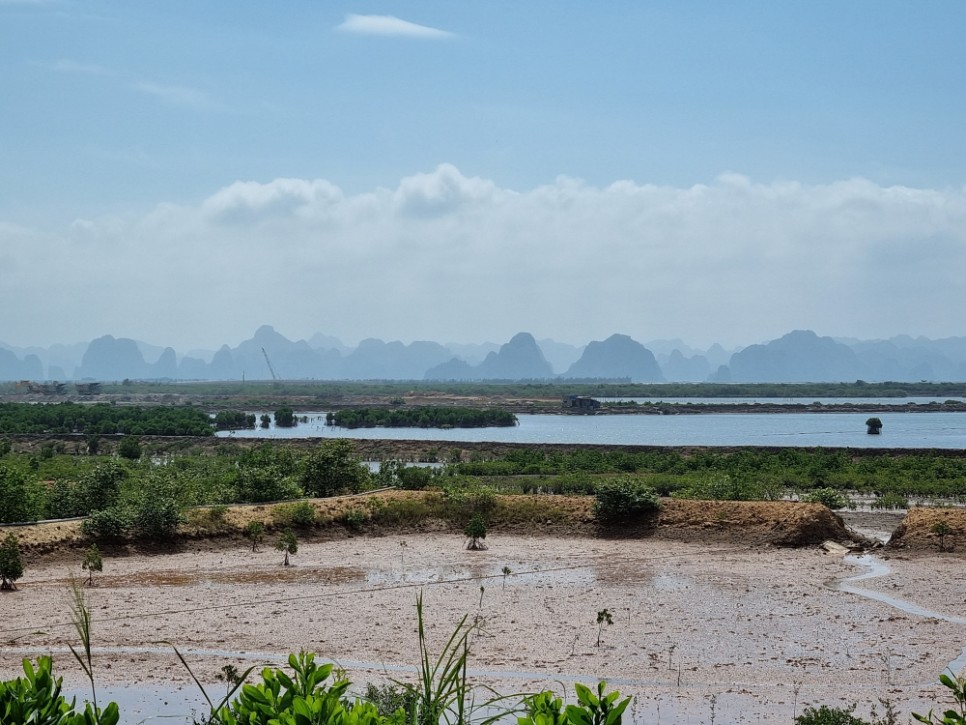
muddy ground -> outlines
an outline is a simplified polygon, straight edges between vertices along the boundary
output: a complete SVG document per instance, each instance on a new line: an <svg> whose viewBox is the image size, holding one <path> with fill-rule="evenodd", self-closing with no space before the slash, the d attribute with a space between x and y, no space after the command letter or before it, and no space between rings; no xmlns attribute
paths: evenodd
<svg viewBox="0 0 966 725"><path fill-rule="evenodd" d="M356 683L410 678L417 656L415 597L423 595L431 644L437 651L464 615L471 625L471 667L477 680L509 693L547 688L572 691L572 681L593 682L603 677L636 700L631 714L640 722L709 722L712 695L717 722L789 722L807 703L858 704L862 714L881 697L897 702L902 712L925 710L943 695L933 682L966 646L966 624L946 621L966 609L963 559L957 554L885 552L878 555L893 571L856 584L932 610L929 615L905 613L894 604L836 590L836 583L865 569L813 546L794 549L696 537L623 539L490 533L488 551L466 552L462 535L450 532L344 537L302 544L289 569L281 566L282 555L269 547L254 554L239 541L191 542L180 553L110 557L87 595L93 617L97 676L105 683L160 687L189 680L170 647L176 644L201 679L212 683L223 664L245 665L276 660L303 647L342 664ZM65 646L78 640L69 624L67 583L83 574L78 563L62 556L36 558L17 592L0 596L0 677L14 676L21 658L50 650L71 685L82 681ZM597 646L597 614L605 608L613 615Z"/></svg>

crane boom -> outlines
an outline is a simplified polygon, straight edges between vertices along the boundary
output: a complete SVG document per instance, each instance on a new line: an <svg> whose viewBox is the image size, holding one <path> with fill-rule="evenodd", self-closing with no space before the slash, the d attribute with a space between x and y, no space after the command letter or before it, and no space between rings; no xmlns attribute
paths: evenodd
<svg viewBox="0 0 966 725"><path fill-rule="evenodd" d="M261 350L265 359L272 377L272 381L278 381L279 379L271 363L268 355L264 347L262 347Z"/></svg>

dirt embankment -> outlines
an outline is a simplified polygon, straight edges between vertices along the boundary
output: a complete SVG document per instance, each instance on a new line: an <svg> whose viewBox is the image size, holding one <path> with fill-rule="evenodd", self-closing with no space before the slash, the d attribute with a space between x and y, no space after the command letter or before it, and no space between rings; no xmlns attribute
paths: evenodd
<svg viewBox="0 0 966 725"><path fill-rule="evenodd" d="M966 551L966 509L950 508L915 508L910 510L903 521L893 534L889 544L889 548L918 551Z"/></svg>
<svg viewBox="0 0 966 725"><path fill-rule="evenodd" d="M595 523L592 496L529 496L498 496L488 524L491 532L570 537L649 538L697 542L724 542L753 545L805 546L831 539L842 543L856 540L838 516L822 505L793 502L733 502L664 500L659 514L627 527L603 529ZM466 522L435 492L386 491L369 495L310 500L316 514L316 525L301 528L301 536L307 539L342 538L359 533L375 535L433 532L460 533ZM264 521L268 532L288 526L283 513L287 504L261 504L192 510L179 530L175 545L206 540L210 545L235 544L251 520ZM0 527L0 537L9 529L19 535L23 549L35 555L68 554L90 544L81 531L81 521L65 521L18 527ZM110 547L118 554L126 550L150 552L153 547L127 542Z"/></svg>

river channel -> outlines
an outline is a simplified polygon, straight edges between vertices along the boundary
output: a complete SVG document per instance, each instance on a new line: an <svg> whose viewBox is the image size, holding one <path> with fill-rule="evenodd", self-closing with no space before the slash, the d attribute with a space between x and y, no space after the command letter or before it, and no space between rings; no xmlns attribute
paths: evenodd
<svg viewBox="0 0 966 725"><path fill-rule="evenodd" d="M785 414L731 413L691 415L645 415L637 414L596 416L519 414L517 426L461 429L404 428L367 428L349 429L325 425L325 410L302 413L307 421L291 428L272 427L261 429L218 432L221 437L280 439L291 438L340 437L359 439L375 439L546 444L550 443L677 446L770 446L878 448L932 448L953 449L966 448L966 412L886 413L878 415L883 424L881 435L867 435L865 423L868 413L791 413Z"/></svg>

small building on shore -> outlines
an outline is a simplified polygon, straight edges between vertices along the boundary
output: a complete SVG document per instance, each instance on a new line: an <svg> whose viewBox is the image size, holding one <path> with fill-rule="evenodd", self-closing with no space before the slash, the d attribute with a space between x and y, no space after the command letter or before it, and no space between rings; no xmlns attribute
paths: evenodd
<svg viewBox="0 0 966 725"><path fill-rule="evenodd" d="M565 395L562 400L563 407L569 412L592 414L601 408L601 402L588 396L570 395Z"/></svg>

